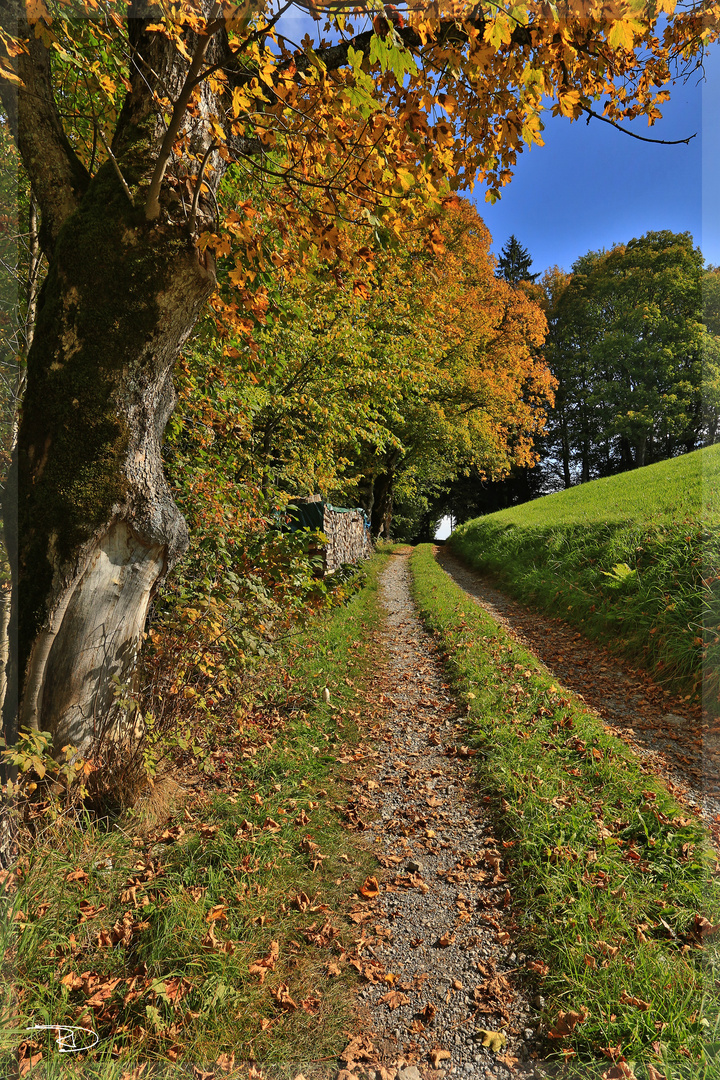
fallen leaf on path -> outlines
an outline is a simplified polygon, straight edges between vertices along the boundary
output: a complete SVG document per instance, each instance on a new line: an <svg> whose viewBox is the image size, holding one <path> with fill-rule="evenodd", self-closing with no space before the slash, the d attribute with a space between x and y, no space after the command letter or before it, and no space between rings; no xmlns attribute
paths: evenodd
<svg viewBox="0 0 720 1080"><path fill-rule="evenodd" d="M384 995L379 999L381 1003L387 1004L389 1009L392 1010L401 1006L409 1003L410 999L407 995L399 991L394 990Z"/></svg>
<svg viewBox="0 0 720 1080"><path fill-rule="evenodd" d="M378 896L380 891L379 883L375 877L368 876L359 891L361 895L365 896L367 898L374 898Z"/></svg>
<svg viewBox="0 0 720 1080"><path fill-rule="evenodd" d="M332 939L337 935L338 931L331 923L330 920L327 920L319 930L316 929L317 925L315 922L309 927L301 931L308 943L321 947L327 946Z"/></svg>
<svg viewBox="0 0 720 1080"><path fill-rule="evenodd" d="M419 1014L423 1022L427 1025L431 1024L434 1020L436 1013L436 1008L434 1004L428 1002L423 1010Z"/></svg>
<svg viewBox="0 0 720 1080"><path fill-rule="evenodd" d="M139 1080L147 1066L147 1062L144 1062L130 1072L123 1072L119 1080Z"/></svg>
<svg viewBox="0 0 720 1080"><path fill-rule="evenodd" d="M249 974L258 974L261 985L268 971L274 970L277 961L279 957L279 941L271 941L268 955L250 964L248 970Z"/></svg>
<svg viewBox="0 0 720 1080"><path fill-rule="evenodd" d="M214 921L221 920L227 921L227 905L220 904L213 907L207 914L205 919L206 923L210 923Z"/></svg>
<svg viewBox="0 0 720 1080"><path fill-rule="evenodd" d="M451 1060L451 1054L448 1050L442 1049L434 1049L429 1052L428 1056L434 1068L438 1068L439 1063L444 1060Z"/></svg>
<svg viewBox="0 0 720 1080"><path fill-rule="evenodd" d="M574 1030L577 1024L584 1022L589 1017L589 1012L585 1007L579 1012L559 1012L553 1028L548 1031L548 1037L556 1039L568 1037Z"/></svg>
<svg viewBox="0 0 720 1080"><path fill-rule="evenodd" d="M65 878L66 882L88 882L89 877L86 871L82 869L78 869L68 874Z"/></svg>
<svg viewBox="0 0 720 1080"><path fill-rule="evenodd" d="M276 1001L283 1009L294 1010L298 1009L298 1004L291 998L287 984L282 983L270 992Z"/></svg>
<svg viewBox="0 0 720 1080"><path fill-rule="evenodd" d="M650 1009L651 1005L650 1003L642 999L630 995L625 991L623 991L618 1001L623 1004L628 1004L634 1006L642 1011L646 1011Z"/></svg>
<svg viewBox="0 0 720 1080"><path fill-rule="evenodd" d="M476 1035L480 1036L483 1046L490 1049L494 1052L504 1049L507 1044L507 1039L504 1032L491 1031L479 1027L476 1031Z"/></svg>
<svg viewBox="0 0 720 1080"><path fill-rule="evenodd" d="M93 987L94 993L86 1000L86 1005L93 1008L99 1008L111 998L115 989L123 979L114 978Z"/></svg>
<svg viewBox="0 0 720 1080"><path fill-rule="evenodd" d="M619 947L610 945L604 941L597 941L594 946L606 956L613 958L620 952Z"/></svg>
<svg viewBox="0 0 720 1080"><path fill-rule="evenodd" d="M89 919L94 918L97 914L105 909L105 904L98 907L92 905L88 902L83 900L80 904L80 923L82 923Z"/></svg>
<svg viewBox="0 0 720 1080"><path fill-rule="evenodd" d="M453 944L455 940L455 935L449 932L447 932L438 938L436 945L441 948L446 948Z"/></svg>
<svg viewBox="0 0 720 1080"><path fill-rule="evenodd" d="M62 985L67 987L71 990L77 989L83 985L84 978L73 972L68 972L60 981Z"/></svg>
<svg viewBox="0 0 720 1080"><path fill-rule="evenodd" d="M235 945L230 941L223 941L215 936L214 929L214 924L210 924L209 931L202 940L201 945L206 949L212 951L221 952L227 955L232 955L235 951Z"/></svg>
<svg viewBox="0 0 720 1080"><path fill-rule="evenodd" d="M360 1035L352 1038L345 1049L339 1056L341 1061L346 1061L349 1066L358 1061L364 1061L373 1062L377 1060L379 1055L372 1041L368 1036Z"/></svg>
<svg viewBox="0 0 720 1080"><path fill-rule="evenodd" d="M637 1080L636 1075L628 1062L623 1058L609 1069L602 1073L603 1080Z"/></svg>

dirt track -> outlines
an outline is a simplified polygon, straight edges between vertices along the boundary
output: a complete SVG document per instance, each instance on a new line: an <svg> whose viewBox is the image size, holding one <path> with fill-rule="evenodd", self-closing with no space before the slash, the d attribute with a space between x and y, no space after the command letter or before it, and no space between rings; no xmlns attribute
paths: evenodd
<svg viewBox="0 0 720 1080"><path fill-rule="evenodd" d="M679 799L701 816L720 848L720 738L703 723L699 708L692 708L687 700L673 696L656 684L648 674L633 668L562 621L523 606L497 589L492 582L467 567L446 547L436 547L435 552L438 562L448 574L517 640L531 651L545 666L553 679L577 695L643 760L645 767L661 777Z"/></svg>

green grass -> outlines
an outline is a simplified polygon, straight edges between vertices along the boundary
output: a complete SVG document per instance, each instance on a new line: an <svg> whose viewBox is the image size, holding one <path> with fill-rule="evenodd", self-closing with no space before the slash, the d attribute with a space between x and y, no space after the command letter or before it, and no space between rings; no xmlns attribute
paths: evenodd
<svg viewBox="0 0 720 1080"><path fill-rule="evenodd" d="M368 565L366 583L345 607L312 622L277 664L267 669L260 701L235 729L203 733L212 750L207 777L192 761L178 762L175 780L197 784L181 802L172 776L157 784L154 799L156 823L150 826L140 809L103 822L80 816L50 824L20 863L17 883L6 882L0 948L4 956L0 1069L6 1074L25 1029L34 1024L82 1024L100 1033L100 1045L88 1055L59 1055L49 1034L39 1036L24 1057L43 1051L32 1075L119 1077L139 1062L176 1067L185 1062L206 1066L234 1052L236 1060L269 1061L293 1076L302 1070L310 1079L323 1059L334 1059L346 1043L345 1030L353 1025L349 996L358 974L341 956L354 948L352 926L344 916L349 898L370 870L370 857L361 850L343 818L348 794L338 772L338 753L361 738L357 723L373 668L372 633L378 622L377 577L386 560L381 553ZM276 941L280 952L262 984L249 965L271 954ZM297 1008L280 1003L272 994L284 985ZM324 682L332 689L330 706L321 701ZM327 974L328 961L340 962L339 974Z"/></svg>
<svg viewBox="0 0 720 1080"><path fill-rule="evenodd" d="M470 566L496 576L507 591L582 628L585 633L608 644L615 651L648 668L668 687L697 699L701 689L708 712L718 714L720 696L720 446L715 446L622 475L592 482L463 524L452 535L449 544Z"/></svg>
<svg viewBox="0 0 720 1080"><path fill-rule="evenodd" d="M634 1067L638 1080L652 1078L648 1064L671 1080L720 1077L720 959L713 935L702 934L700 918L720 924L720 895L705 835L653 776L642 772L627 748L576 700L557 689L530 654L515 642L439 568L425 544L411 557L414 596L427 627L434 633L455 688L468 702L468 737L478 751L478 782L498 817L515 904L517 944L548 966L539 988L546 1000L545 1031L561 1034L560 1014L588 1014L564 1037L547 1039L546 1052L561 1059L567 1053L567 1076L599 1076L611 1066L603 1050L615 1047Z"/></svg>

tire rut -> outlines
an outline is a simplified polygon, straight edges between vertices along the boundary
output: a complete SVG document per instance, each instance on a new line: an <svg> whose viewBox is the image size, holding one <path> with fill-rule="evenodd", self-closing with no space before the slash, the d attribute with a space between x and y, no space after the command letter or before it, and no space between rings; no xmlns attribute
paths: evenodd
<svg viewBox="0 0 720 1080"><path fill-rule="evenodd" d="M500 591L490 580L468 567L446 547L437 547L434 552L438 563L452 579L516 640L534 654L553 679L575 694L615 735L623 740L641 760L642 766L661 778L680 802L703 820L711 835L716 849L720 850L720 735L685 698L674 697L655 683L648 674L634 669L562 621L523 606Z"/></svg>

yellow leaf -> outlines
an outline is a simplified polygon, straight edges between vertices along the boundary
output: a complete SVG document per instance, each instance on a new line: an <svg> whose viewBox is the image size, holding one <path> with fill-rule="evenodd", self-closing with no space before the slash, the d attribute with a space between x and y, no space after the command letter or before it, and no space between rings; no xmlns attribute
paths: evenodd
<svg viewBox="0 0 720 1080"><path fill-rule="evenodd" d="M477 1028L475 1033L481 1037L483 1046L490 1049L494 1052L498 1052L506 1047L507 1043L506 1035L502 1032L492 1031L481 1028Z"/></svg>
<svg viewBox="0 0 720 1080"><path fill-rule="evenodd" d="M628 50L632 50L634 43L634 37L632 25L627 20L617 20L613 25L608 35L608 43L613 48L622 48Z"/></svg>
<svg viewBox="0 0 720 1080"><path fill-rule="evenodd" d="M28 24L33 25L42 18L51 24L52 19L43 0L27 0L26 8Z"/></svg>

